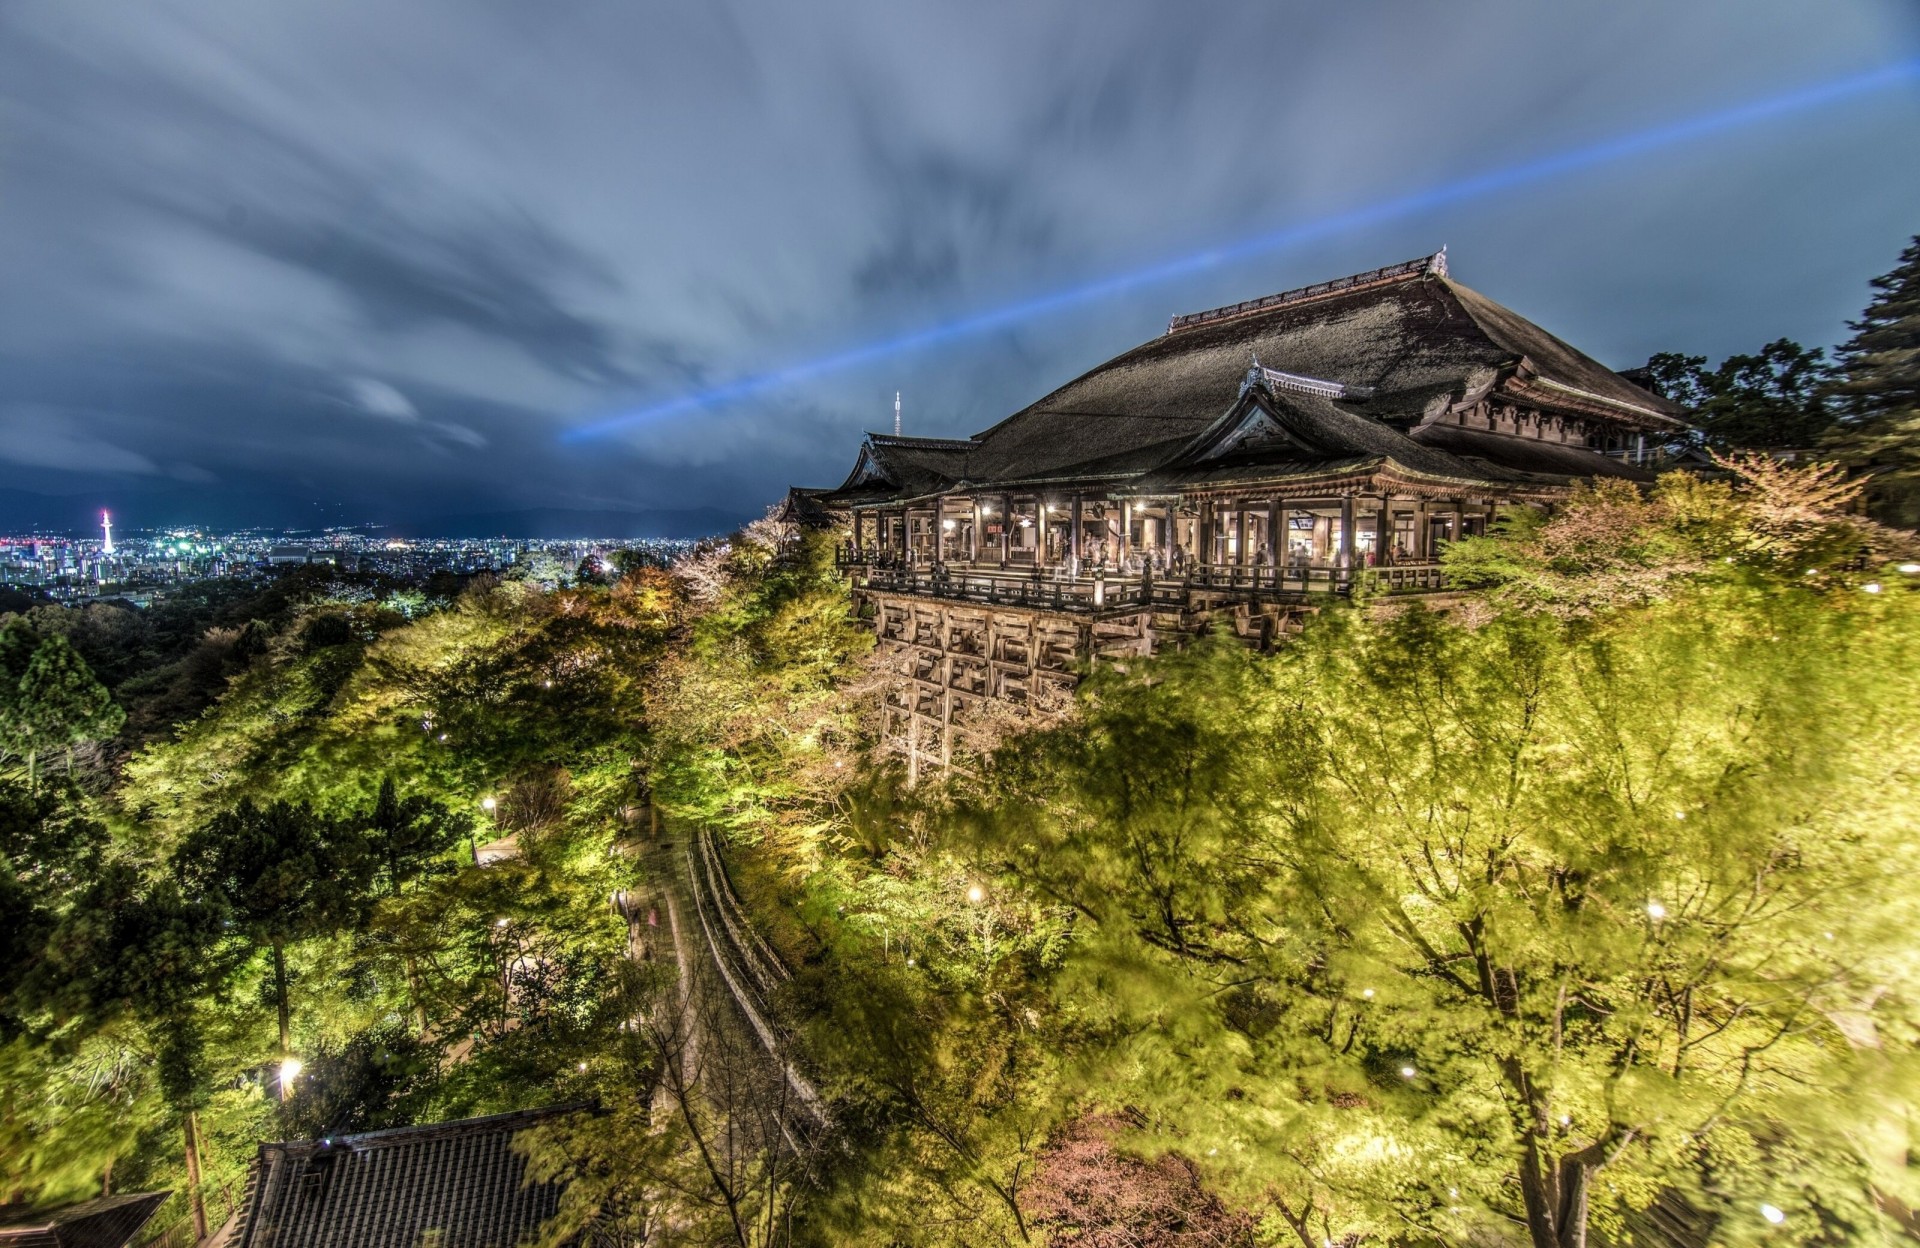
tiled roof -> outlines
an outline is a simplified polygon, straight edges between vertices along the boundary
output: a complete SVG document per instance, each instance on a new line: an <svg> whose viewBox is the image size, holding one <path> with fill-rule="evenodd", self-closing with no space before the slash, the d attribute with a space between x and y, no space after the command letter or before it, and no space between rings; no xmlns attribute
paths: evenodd
<svg viewBox="0 0 1920 1248"><path fill-rule="evenodd" d="M58 1209L38 1211L0 1207L0 1246L7 1248L124 1248L172 1194L169 1190L103 1197Z"/></svg>
<svg viewBox="0 0 1920 1248"><path fill-rule="evenodd" d="M525 1160L510 1147L514 1134L549 1118L584 1108L574 1105L337 1137L328 1140L262 1144L249 1181L246 1201L230 1248L413 1248L430 1243L443 1248L512 1248L535 1239L541 1224L556 1212L562 1190L558 1185L525 1183Z"/></svg>

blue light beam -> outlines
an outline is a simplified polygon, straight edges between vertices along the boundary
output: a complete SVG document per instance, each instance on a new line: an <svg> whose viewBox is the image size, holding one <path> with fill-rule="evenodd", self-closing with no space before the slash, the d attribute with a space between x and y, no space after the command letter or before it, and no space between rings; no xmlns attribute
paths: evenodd
<svg viewBox="0 0 1920 1248"><path fill-rule="evenodd" d="M712 407L900 353L988 331L1141 287L1187 276L1236 261L1488 195L1847 100L1920 79L1920 57L1593 144L1500 169L1469 176L1207 250L851 348L780 369L747 375L726 383L570 429L561 435L566 442L591 439L694 409Z"/></svg>

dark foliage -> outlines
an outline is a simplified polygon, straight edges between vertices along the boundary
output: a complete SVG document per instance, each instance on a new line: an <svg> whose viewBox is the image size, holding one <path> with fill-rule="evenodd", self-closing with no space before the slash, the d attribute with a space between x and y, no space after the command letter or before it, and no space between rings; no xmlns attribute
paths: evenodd
<svg viewBox="0 0 1920 1248"><path fill-rule="evenodd" d="M1784 337L1766 345L1758 353L1732 355L1710 370L1705 357L1663 353L1651 357L1646 368L1661 393L1684 406L1710 446L1720 449L1812 447L1832 428L1836 417L1828 390L1836 371L1821 348L1808 349Z"/></svg>
<svg viewBox="0 0 1920 1248"><path fill-rule="evenodd" d="M308 1060L297 1091L285 1104L283 1125L289 1139L315 1139L412 1123L439 1080L435 1047L410 1034L402 1024L387 1024L354 1035L342 1045L322 1048Z"/></svg>

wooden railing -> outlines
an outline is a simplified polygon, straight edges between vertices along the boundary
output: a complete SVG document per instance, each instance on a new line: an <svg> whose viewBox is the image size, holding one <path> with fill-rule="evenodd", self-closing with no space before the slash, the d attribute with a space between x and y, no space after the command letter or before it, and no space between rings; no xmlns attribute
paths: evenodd
<svg viewBox="0 0 1920 1248"><path fill-rule="evenodd" d="M1023 574L963 564L898 563L848 549L839 561L840 568L861 571L866 588L931 598L1076 612L1096 612L1154 607L1184 610L1215 596L1260 600L1296 600L1315 595L1350 595L1357 581L1389 594L1430 592L1446 588L1443 574L1437 563L1405 564L1355 569L1308 565L1282 566L1198 566L1178 575L1144 572L1067 576L1063 569L1037 569Z"/></svg>

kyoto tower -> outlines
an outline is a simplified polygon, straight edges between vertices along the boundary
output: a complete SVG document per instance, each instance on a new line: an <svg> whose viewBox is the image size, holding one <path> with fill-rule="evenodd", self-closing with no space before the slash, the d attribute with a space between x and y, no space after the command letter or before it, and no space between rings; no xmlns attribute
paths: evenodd
<svg viewBox="0 0 1920 1248"><path fill-rule="evenodd" d="M101 551L103 556L111 556L114 552L111 521L110 513L103 510L102 515L103 543Z"/></svg>

